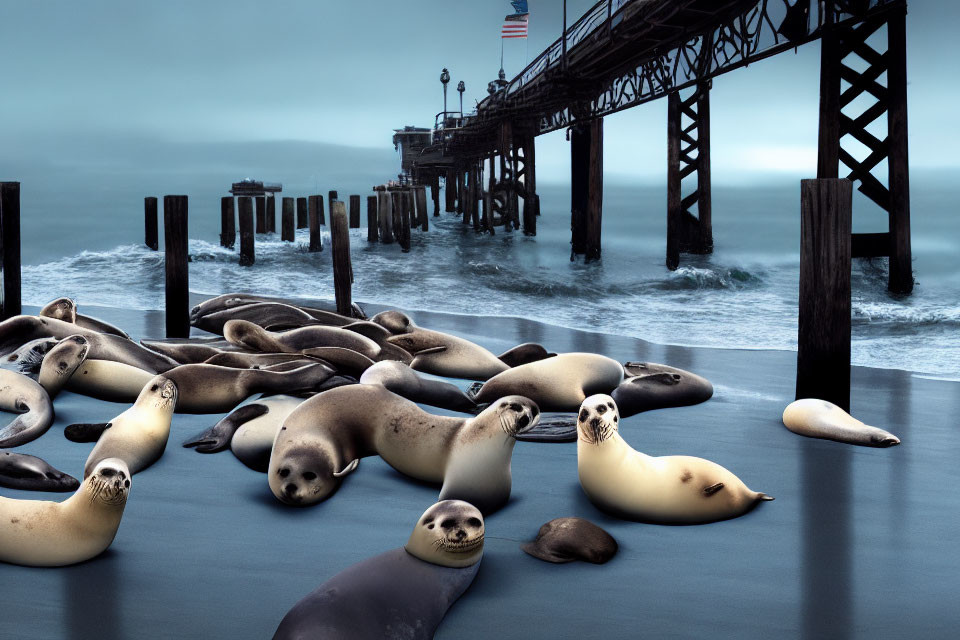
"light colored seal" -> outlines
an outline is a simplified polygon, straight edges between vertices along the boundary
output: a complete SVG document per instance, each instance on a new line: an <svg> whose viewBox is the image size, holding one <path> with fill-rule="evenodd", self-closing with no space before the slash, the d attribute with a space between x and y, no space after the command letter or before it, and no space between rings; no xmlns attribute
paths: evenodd
<svg viewBox="0 0 960 640"><path fill-rule="evenodd" d="M17 417L4 428L0 430L0 448L16 447L29 442L43 435L53 423L54 413L52 402L48 394L41 385L25 375L7 370L0 370L0 410L20 413Z"/></svg>
<svg viewBox="0 0 960 640"><path fill-rule="evenodd" d="M99 319L79 314L75 302L69 298L64 297L53 300L43 307L37 315L44 317L50 317L74 324L81 328L102 333L106 333L129 339L129 335L118 327Z"/></svg>
<svg viewBox="0 0 960 640"><path fill-rule="evenodd" d="M468 412L476 408L476 404L459 388L449 383L424 377L420 375L407 365L397 361L381 361L368 368L361 376L359 382L363 384L378 384L399 395L414 402L451 410Z"/></svg>
<svg viewBox="0 0 960 640"><path fill-rule="evenodd" d="M764 494L751 490L731 472L716 463L698 457L684 456L651 457L631 448L618 433L619 416L615 403L610 396L599 394L588 398L583 402L578 418L578 473L581 486L588 497L599 508L624 518L667 524L698 524L737 517L750 510L761 501L774 499Z"/></svg>
<svg viewBox="0 0 960 640"><path fill-rule="evenodd" d="M798 400L792 403L784 410L782 418L784 425L791 431L800 435L831 440L851 444L883 448L894 446L900 444L900 438L882 429L864 424L836 405L827 401L812 398Z"/></svg>
<svg viewBox="0 0 960 640"><path fill-rule="evenodd" d="M440 499L462 499L475 505L486 514L506 504L511 488L511 458L516 435L534 427L539 419L539 409L530 399L515 396L503 397L478 415L467 419L433 415L422 410L415 404L377 385L350 385L325 392L307 400L286 419L274 443L268 474L271 491L282 502L298 506L307 506L325 500L339 487L342 477L354 470L362 457L378 454L401 473L423 481L441 484Z"/></svg>
<svg viewBox="0 0 960 640"><path fill-rule="evenodd" d="M482 556L484 529L483 516L471 505L458 501L444 501L434 505L420 518L406 547L392 550L355 565L336 575L298 602L283 618L274 636L275 640L322 638L326 640L381 640L388 638L411 640L431 640L449 607L467 590L477 574Z"/></svg>
<svg viewBox="0 0 960 640"><path fill-rule="evenodd" d="M624 373L622 365L613 359L598 354L574 352L562 354L512 368L488 380L472 398L479 404L492 401L505 395L520 395L530 398L544 411L577 411L586 397L599 393L610 393L622 382Z"/></svg>
<svg viewBox="0 0 960 640"><path fill-rule="evenodd" d="M255 324L244 320L229 320L224 327L224 337L231 343L247 350L270 353L300 353L315 347L337 347L349 349L374 360L379 358L380 348L374 341L357 333L340 328L319 325L300 328L281 333L270 332Z"/></svg>
<svg viewBox="0 0 960 640"><path fill-rule="evenodd" d="M476 380L486 380L508 369L508 365L488 350L468 340L446 333L420 328L406 315L398 311L386 311L375 315L371 321L384 327L394 335L386 340L415 356L410 364L413 369L440 376Z"/></svg>
<svg viewBox="0 0 960 640"><path fill-rule="evenodd" d="M31 341L2 359L0 368L25 375L36 381L45 389L52 400L66 384L71 376L85 359L89 349L87 340L83 336L75 335L59 341L54 338L43 338Z"/></svg>
<svg viewBox="0 0 960 640"><path fill-rule="evenodd" d="M75 491L80 485L79 481L71 476L60 471L38 457L26 454L5 451L0 453L0 486L22 490L57 492Z"/></svg>
<svg viewBox="0 0 960 640"><path fill-rule="evenodd" d="M96 466L73 495L63 502L20 500L0 497L0 561L29 566L64 566L89 560L106 550L114 539L120 524L131 486L130 473L122 459L105 459Z"/></svg>
<svg viewBox="0 0 960 640"><path fill-rule="evenodd" d="M159 374L144 387L134 405L109 422L87 459L84 470L84 478L89 477L105 459L121 459L129 469L129 474L136 474L153 464L163 454L169 435L172 416L177 400L178 390L173 381Z"/></svg>

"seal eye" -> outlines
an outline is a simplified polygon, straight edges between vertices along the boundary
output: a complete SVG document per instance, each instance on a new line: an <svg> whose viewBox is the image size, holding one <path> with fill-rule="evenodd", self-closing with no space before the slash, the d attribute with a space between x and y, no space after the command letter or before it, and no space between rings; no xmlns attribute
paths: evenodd
<svg viewBox="0 0 960 640"><path fill-rule="evenodd" d="M470 518L467 520L467 524L472 527L479 528L482 524L480 520L476 518Z"/></svg>
<svg viewBox="0 0 960 640"><path fill-rule="evenodd" d="M115 469L109 468L105 468L101 470L101 475L105 477L113 477L116 473Z"/></svg>
<svg viewBox="0 0 960 640"><path fill-rule="evenodd" d="M290 471L288 468L284 468L278 471L278 473L280 477L285 478L289 475Z"/></svg>
<svg viewBox="0 0 960 640"><path fill-rule="evenodd" d="M302 473L303 478L308 481L312 481L316 479L317 478L317 474L313 472L309 471Z"/></svg>
<svg viewBox="0 0 960 640"><path fill-rule="evenodd" d="M158 388L158 384L157 386L156 384L151 387L151 391L156 391Z"/></svg>
<svg viewBox="0 0 960 640"><path fill-rule="evenodd" d="M58 363L58 367L61 369L66 369L68 365L67 364L67 363L62 361Z"/></svg>
<svg viewBox="0 0 960 640"><path fill-rule="evenodd" d="M597 406L597 412L601 415L603 415L608 409L606 405L601 404Z"/></svg>
<svg viewBox="0 0 960 640"><path fill-rule="evenodd" d="M130 480L129 479L125 481L124 486L127 488L129 488L131 483L130 484Z"/></svg>
<svg viewBox="0 0 960 640"><path fill-rule="evenodd" d="M516 403L511 403L509 406L512 411L518 412L518 413L522 411L522 406Z"/></svg>
<svg viewBox="0 0 960 640"><path fill-rule="evenodd" d="M586 409L582 409L580 412L578 417L581 422L585 422L587 419L589 415L588 411Z"/></svg>
<svg viewBox="0 0 960 640"><path fill-rule="evenodd" d="M454 528L457 524L455 520L451 519L447 519L441 523L441 527L445 529L449 529Z"/></svg>

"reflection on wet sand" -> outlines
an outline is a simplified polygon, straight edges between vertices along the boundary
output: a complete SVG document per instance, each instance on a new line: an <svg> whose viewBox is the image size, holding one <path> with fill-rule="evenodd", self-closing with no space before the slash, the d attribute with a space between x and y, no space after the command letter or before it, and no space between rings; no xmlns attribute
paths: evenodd
<svg viewBox="0 0 960 640"><path fill-rule="evenodd" d="M125 561L120 555L109 549L94 560L61 569L63 590L66 607L62 637L72 640L86 640L92 638L99 640L119 640L126 637L121 615L124 605L123 590L120 586L118 563Z"/></svg>

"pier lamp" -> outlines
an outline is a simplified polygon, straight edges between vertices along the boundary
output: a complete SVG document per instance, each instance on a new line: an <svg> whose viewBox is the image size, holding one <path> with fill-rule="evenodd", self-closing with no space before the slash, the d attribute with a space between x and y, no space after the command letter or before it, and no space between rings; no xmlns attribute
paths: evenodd
<svg viewBox="0 0 960 640"><path fill-rule="evenodd" d="M460 115L463 119L463 94L465 91L465 84L462 80L458 82L457 90L460 95Z"/></svg>
<svg viewBox="0 0 960 640"><path fill-rule="evenodd" d="M444 100L444 119L446 118L447 106L447 85L450 80L450 76L449 72L447 68L443 68L440 78L440 80L443 86Z"/></svg>

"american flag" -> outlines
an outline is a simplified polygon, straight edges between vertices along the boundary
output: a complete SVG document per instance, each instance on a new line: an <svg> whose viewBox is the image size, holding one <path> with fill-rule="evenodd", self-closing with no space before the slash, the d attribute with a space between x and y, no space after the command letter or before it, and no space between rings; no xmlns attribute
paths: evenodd
<svg viewBox="0 0 960 640"><path fill-rule="evenodd" d="M519 13L515 14L507 15L504 22L501 33L502 39L513 38L527 38L528 32L529 13Z"/></svg>

